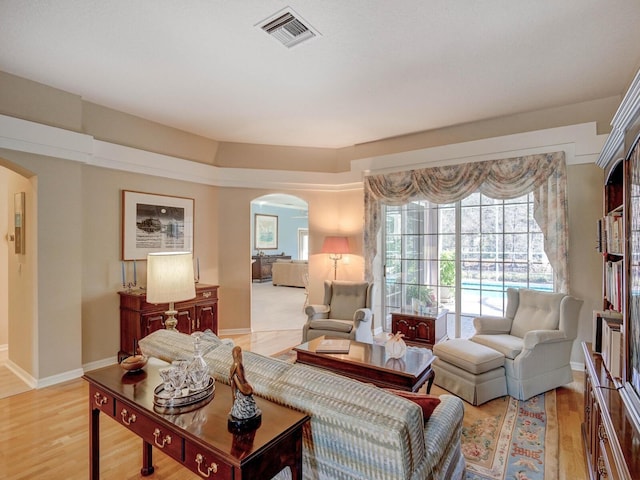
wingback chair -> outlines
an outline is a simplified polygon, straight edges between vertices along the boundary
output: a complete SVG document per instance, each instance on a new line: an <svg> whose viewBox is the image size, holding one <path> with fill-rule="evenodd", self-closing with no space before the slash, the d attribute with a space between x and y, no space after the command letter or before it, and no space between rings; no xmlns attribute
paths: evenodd
<svg viewBox="0 0 640 480"><path fill-rule="evenodd" d="M505 369L508 395L522 400L573 381L570 359L573 342L577 335L578 315L583 301L561 293L542 292L528 289L511 289L507 290L507 309L504 317L478 317L474 319L475 334L471 340L500 352L505 356Z"/></svg>
<svg viewBox="0 0 640 480"><path fill-rule="evenodd" d="M302 340L305 342L323 335L334 337L348 338L367 343L373 343L372 325L373 315L371 307L372 303L373 284L366 282L334 281L324 281L324 300L322 305L308 305L305 309L308 319L303 328Z"/></svg>

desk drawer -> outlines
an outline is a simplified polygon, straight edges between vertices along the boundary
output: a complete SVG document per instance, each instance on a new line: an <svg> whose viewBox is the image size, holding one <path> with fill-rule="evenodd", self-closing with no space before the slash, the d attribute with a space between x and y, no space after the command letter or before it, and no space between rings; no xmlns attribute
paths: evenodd
<svg viewBox="0 0 640 480"><path fill-rule="evenodd" d="M162 425L156 423L138 410L119 402L116 411L116 420L139 436L145 441L178 461L182 462L183 442L183 438L172 432L168 432Z"/></svg>
<svg viewBox="0 0 640 480"><path fill-rule="evenodd" d="M90 385L90 399L91 405L93 409L97 408L102 412L110 416L110 417L114 417L115 411L115 402L113 397L102 390L93 385Z"/></svg>
<svg viewBox="0 0 640 480"><path fill-rule="evenodd" d="M233 467L222 461L217 457L198 445L187 441L185 448L185 458L184 465L192 471L197 472L202 478L221 479L233 479L232 475Z"/></svg>

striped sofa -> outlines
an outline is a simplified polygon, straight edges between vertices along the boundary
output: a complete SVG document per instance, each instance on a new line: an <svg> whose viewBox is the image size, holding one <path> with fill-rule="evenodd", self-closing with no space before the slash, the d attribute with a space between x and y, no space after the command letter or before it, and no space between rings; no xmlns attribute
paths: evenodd
<svg viewBox="0 0 640 480"><path fill-rule="evenodd" d="M455 396L442 395L440 403L425 424L421 408L412 402L371 385L355 381L327 371L300 364L295 364L245 351L243 359L247 378L252 385L256 395L309 414L311 419L303 430L303 479L331 480L350 479L368 480L385 479L401 480L460 479L464 476L464 464L460 441L463 412L463 402ZM160 329L139 341L143 354L168 361L191 357L193 350L192 338L188 335ZM229 373L232 362L231 344L206 331L202 339L206 352L204 357L217 381L229 384ZM283 480L291 477L289 469L285 469L275 479Z"/></svg>

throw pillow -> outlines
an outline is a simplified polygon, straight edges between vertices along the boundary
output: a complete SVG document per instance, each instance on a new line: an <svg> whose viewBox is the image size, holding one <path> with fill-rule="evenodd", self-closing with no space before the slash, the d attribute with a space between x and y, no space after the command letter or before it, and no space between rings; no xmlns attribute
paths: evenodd
<svg viewBox="0 0 640 480"><path fill-rule="evenodd" d="M430 417L434 410L441 401L438 396L434 395L416 393L394 389L385 389L389 392L412 401L417 404L422 408L424 421L426 422Z"/></svg>

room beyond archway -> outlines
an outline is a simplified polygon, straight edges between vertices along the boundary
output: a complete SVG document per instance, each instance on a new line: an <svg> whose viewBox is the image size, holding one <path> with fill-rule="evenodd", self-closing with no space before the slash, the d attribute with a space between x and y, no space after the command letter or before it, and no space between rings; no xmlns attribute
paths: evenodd
<svg viewBox="0 0 640 480"><path fill-rule="evenodd" d="M251 255L252 259L250 281L252 286L251 299L251 332L279 330L301 330L306 318L303 310L306 300L306 284L308 280L308 202L294 196L283 194L268 194L255 199L251 202Z"/></svg>

